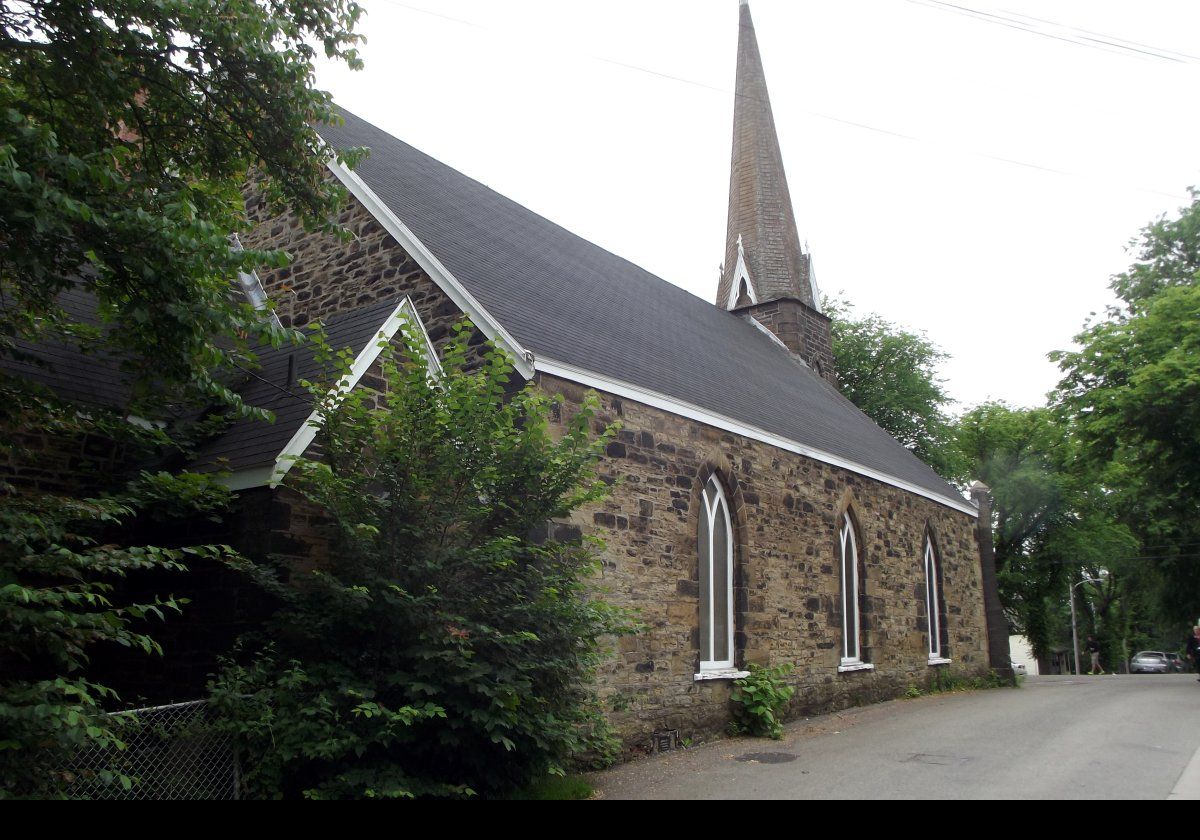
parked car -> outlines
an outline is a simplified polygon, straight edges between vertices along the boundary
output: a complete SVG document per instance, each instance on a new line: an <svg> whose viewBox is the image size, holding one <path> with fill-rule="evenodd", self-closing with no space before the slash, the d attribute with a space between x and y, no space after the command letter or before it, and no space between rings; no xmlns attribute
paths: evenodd
<svg viewBox="0 0 1200 840"><path fill-rule="evenodd" d="M1173 670L1169 660L1165 653L1157 651L1144 651L1136 653L1130 660L1130 673L1169 673Z"/></svg>
<svg viewBox="0 0 1200 840"><path fill-rule="evenodd" d="M1024 663L1020 662L1012 661L1012 668L1015 675L1022 676L1026 676L1028 672L1027 667Z"/></svg>
<svg viewBox="0 0 1200 840"><path fill-rule="evenodd" d="M1165 655L1171 667L1172 672L1177 673L1182 673L1187 670L1186 665L1181 656L1177 653L1166 652Z"/></svg>

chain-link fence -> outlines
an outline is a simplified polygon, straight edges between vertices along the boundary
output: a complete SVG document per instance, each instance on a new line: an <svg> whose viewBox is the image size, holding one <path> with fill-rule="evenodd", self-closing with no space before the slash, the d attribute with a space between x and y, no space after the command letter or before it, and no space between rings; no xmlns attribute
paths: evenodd
<svg viewBox="0 0 1200 840"><path fill-rule="evenodd" d="M99 799L161 800L188 800L237 799L239 792L238 768L230 737L214 728L214 712L205 700L114 713L113 718L125 748L93 746L78 753L71 775L77 779L74 795ZM118 781L101 782L111 774L118 774ZM121 784L119 776L132 781Z"/></svg>

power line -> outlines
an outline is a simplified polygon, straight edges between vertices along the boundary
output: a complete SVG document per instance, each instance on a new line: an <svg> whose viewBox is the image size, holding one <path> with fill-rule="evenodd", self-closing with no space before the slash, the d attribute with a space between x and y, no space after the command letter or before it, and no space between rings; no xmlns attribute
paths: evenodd
<svg viewBox="0 0 1200 840"><path fill-rule="evenodd" d="M1200 57L1190 55L1067 25L1044 19L1012 12L993 12L940 0L905 0L912 4L967 16L983 22L1021 31L1034 35L1105 52L1135 57L1145 57L1178 64L1200 64ZM1061 34L1049 31L1039 24L1048 24L1061 30ZM1081 33L1074 36L1071 32Z"/></svg>
<svg viewBox="0 0 1200 840"><path fill-rule="evenodd" d="M1096 36L1121 43L1156 51L1166 55L1175 56L1192 61L1200 62L1200 55L1195 55L1153 46L1108 35L1090 30L1015 12L1009 11L1007 13L1014 16L1048 24L1087 35Z"/></svg>
<svg viewBox="0 0 1200 840"><path fill-rule="evenodd" d="M980 151L962 146L904 133L867 123L799 107L789 106L789 110L805 114L815 118L911 142L922 143L1005 164L1062 176L1113 185L1113 180L1110 176L1075 172L1015 158ZM746 98L752 101L768 103L756 97L748 97L733 90L600 55L575 53L565 50L557 50L573 59L585 58L600 63L610 65L729 96ZM512 39L514 33L504 32L486 24L446 15L396 0L377 0L392 6L497 34ZM1185 201L1189 196L1134 184L1124 184L1126 189ZM938 0L905 0L916 5L928 5ZM953 4L939 4L930 7L948 6Z"/></svg>

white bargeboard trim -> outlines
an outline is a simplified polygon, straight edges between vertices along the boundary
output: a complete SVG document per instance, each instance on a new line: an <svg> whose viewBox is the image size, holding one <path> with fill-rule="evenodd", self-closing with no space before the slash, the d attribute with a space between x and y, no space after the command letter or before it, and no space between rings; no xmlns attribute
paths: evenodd
<svg viewBox="0 0 1200 840"><path fill-rule="evenodd" d="M434 346L430 340L420 316L410 298L406 297L397 306L356 357L349 372L333 388L330 395L336 398L352 390L375 362L406 320L415 326L423 340L427 363L432 376L440 376L442 370ZM320 412L314 409L275 459L275 463L236 472L219 480L227 488L234 491L263 486L276 487L282 481L297 459L303 455L314 439L322 423Z"/></svg>
<svg viewBox="0 0 1200 840"><path fill-rule="evenodd" d="M508 353L516 370L527 380L534 376L533 354L523 348L517 340L496 320L423 243L392 211L357 174L333 158L329 158L327 166L351 193L430 277L433 281L484 334Z"/></svg>
<svg viewBox="0 0 1200 840"><path fill-rule="evenodd" d="M810 447L675 398L566 363L546 358L538 358L536 365L538 371L632 400L731 432L865 476L929 499L974 517L978 517L978 510L964 499L960 502L844 458Z"/></svg>

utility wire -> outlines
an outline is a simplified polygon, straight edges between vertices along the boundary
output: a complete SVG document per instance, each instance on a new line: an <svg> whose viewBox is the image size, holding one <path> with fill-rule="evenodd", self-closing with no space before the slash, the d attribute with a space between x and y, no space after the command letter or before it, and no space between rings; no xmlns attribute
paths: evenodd
<svg viewBox="0 0 1200 840"><path fill-rule="evenodd" d="M1005 164L1062 176L1113 185L1111 177L1070 171L1018 159L975 150L965 147L900 132L866 123L789 105L789 110L806 114L815 118L911 142L922 143L968 155L982 158ZM748 97L733 90L595 54L582 54L561 50L560 52L573 59L586 58L600 63L618 67L729 96L746 98L752 101L768 103L756 97ZM396 0L378 0L378 2L511 38L512 34L478 22L446 15ZM1131 190L1186 201L1189 196L1134 184L1125 184ZM928 5L935 0L905 0L916 5ZM935 8L950 4L939 4L930 7Z"/></svg>
<svg viewBox="0 0 1200 840"><path fill-rule="evenodd" d="M1045 19L1006 10L1006 13L1018 18L1023 18L1034 21L1048 24L1087 35L1095 36L1123 44L1148 49L1169 56L1174 56L1191 61L1200 62L1200 56L1162 48L1134 41L1127 40L1086 29L1056 22Z"/></svg>
<svg viewBox="0 0 1200 840"><path fill-rule="evenodd" d="M1012 12L994 12L940 0L905 0L911 4L967 16L988 23L1071 44L1110 53L1136 57L1145 57L1180 64L1200 65L1200 57L1161 48L1039 18ZM1047 31L1043 23L1061 29L1064 34Z"/></svg>

